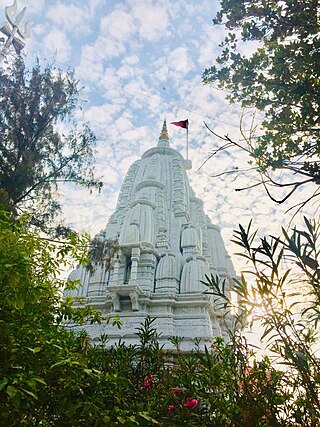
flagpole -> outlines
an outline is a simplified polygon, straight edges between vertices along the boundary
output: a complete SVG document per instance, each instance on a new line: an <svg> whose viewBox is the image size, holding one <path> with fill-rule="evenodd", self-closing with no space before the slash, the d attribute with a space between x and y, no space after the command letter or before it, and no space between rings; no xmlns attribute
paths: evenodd
<svg viewBox="0 0 320 427"><path fill-rule="evenodd" d="M188 161L188 127L187 125L186 132L186 140L187 144L186 149L186 158Z"/></svg>
<svg viewBox="0 0 320 427"><path fill-rule="evenodd" d="M186 160L188 160L188 144L189 146L188 137L188 131L189 123L188 119L180 121L173 122L169 123L179 127L186 129Z"/></svg>

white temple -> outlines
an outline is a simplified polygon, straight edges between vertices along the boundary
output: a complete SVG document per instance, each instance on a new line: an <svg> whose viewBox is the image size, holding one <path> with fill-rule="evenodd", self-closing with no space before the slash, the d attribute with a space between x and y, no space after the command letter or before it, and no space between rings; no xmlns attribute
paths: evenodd
<svg viewBox="0 0 320 427"><path fill-rule="evenodd" d="M87 303L100 310L104 318L112 317L118 315L123 323L121 330L108 324L81 325L81 329L86 329L93 340L99 340L99 336L103 333L107 334L111 344L122 338L126 343L137 343L135 331L147 315L156 318L155 326L161 335L160 341L167 348L173 348L168 338L174 336L184 337L180 348L187 351L194 348L194 338L200 338L202 344L208 344L214 336L225 335L227 325L231 319L215 303L212 296L204 293L209 289L200 282L205 279L205 275L217 275L230 286L235 273L231 260L227 253L218 227L212 224L208 216L204 213L202 201L196 197L189 183L186 170L191 168L191 162L183 158L180 153L170 147L166 123L164 122L157 146L146 151L141 158L132 164L124 180L120 193L117 206L106 227L98 236L102 239L116 239L119 243L119 250L112 260L113 267L110 272L101 267L97 268L92 275L85 267L80 267L71 274L70 279L80 279L82 285L77 291L73 291L71 295L85 297Z"/></svg>

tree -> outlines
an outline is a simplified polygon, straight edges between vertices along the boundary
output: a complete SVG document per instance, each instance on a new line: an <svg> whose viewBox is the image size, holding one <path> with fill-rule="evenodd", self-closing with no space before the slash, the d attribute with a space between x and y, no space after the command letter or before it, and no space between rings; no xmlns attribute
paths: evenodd
<svg viewBox="0 0 320 427"><path fill-rule="evenodd" d="M280 425L301 425L315 427L319 426L320 412L320 366L318 354L319 345L320 295L319 289L320 281L320 228L319 221L305 219L305 223L302 229L295 228L289 233L283 228L281 237L267 236L258 240L255 232L251 230L251 221L246 229L240 225L235 234L234 242L241 248L241 254L248 264L240 280L236 280L235 290L238 296L238 302L241 312L237 318L242 326L246 324L242 321L247 318L249 326L259 321L262 329L262 340L266 342L272 362L268 369L283 365L282 375L277 374L279 380L276 387L284 399L280 399L274 393L273 402L277 401L278 407L274 414ZM217 278L212 277L207 281L212 294L230 309L235 305L224 293L222 285ZM254 378L251 371L249 377Z"/></svg>
<svg viewBox="0 0 320 427"><path fill-rule="evenodd" d="M80 89L73 72L63 72L47 65L42 72L39 62L28 72L22 59L18 58L9 68L0 71L0 202L17 215L27 211L34 225L46 228L59 211L60 205L55 194L59 184L70 182L89 188L101 188L102 183L94 177L93 152L95 137L87 125L79 126L74 122L74 113L79 106L79 95ZM57 125L65 124L66 132L61 132Z"/></svg>
<svg viewBox="0 0 320 427"><path fill-rule="evenodd" d="M83 385L89 380L85 370L87 364L81 342L78 338L64 328L62 321L71 319L80 323L85 320L89 322L102 320L100 314L88 307L84 310L72 308L72 300L68 299L61 301L61 291L67 282L59 277L61 265L66 265L72 261L84 261L86 257L88 239L75 234L67 240L58 244L47 239L40 238L38 233L30 231L25 225L22 219L18 222L9 217L8 212L0 211L0 326L1 330L0 345L1 374L0 389L0 416L3 425L37 425L37 419L43 420L51 409L49 403L57 393L62 403L69 393L75 392L76 386L74 382L83 378Z"/></svg>
<svg viewBox="0 0 320 427"><path fill-rule="evenodd" d="M232 102L239 102L243 108L253 107L264 114L259 133L253 132L246 136L246 147L227 136L223 137L225 144L222 149L228 149L235 146L247 150L261 177L261 181L271 198L280 203L287 199L296 189L307 183L315 184L313 197L319 196L320 172L319 154L320 110L320 49L319 26L317 20L318 0L288 0L277 2L270 0L221 0L221 9L213 20L214 25L223 25L230 31L221 44L222 53L216 60L216 64L203 72L203 83L208 84L218 81L218 86L229 91L228 99ZM286 196L280 200L276 200L270 193L270 186L287 187L288 191ZM277 180L272 173L279 169L287 171L289 175L285 182ZM248 45L257 49L250 55L243 54L239 49L240 44L244 48Z"/></svg>
<svg viewBox="0 0 320 427"><path fill-rule="evenodd" d="M71 297L61 300L61 291L66 282L59 278L59 265L66 264L72 259L81 262L87 261L87 239L74 235L62 242L53 242L26 227L22 219L15 221L5 212L0 212L0 418L2 426L49 426L53 425L74 426L192 426L255 427L296 426L317 427L320 414L319 392L320 386L320 372L319 361L312 345L318 333L317 326L320 318L319 305L319 249L320 229L314 222L307 221L305 230L294 230L291 236L285 232L282 238L262 239L258 245L251 230L242 228L236 233L236 240L252 267L251 272L255 277L254 292L250 293L245 277L236 286L245 316L259 317L264 322L265 337L270 339L270 349L275 356L281 356L284 367L282 371L272 358L264 357L257 361L245 341L239 328L234 331L226 344L221 337L215 337L210 348L200 349L200 339L194 339L194 350L188 354L180 351L181 337L172 337L171 342L177 349L168 353L160 346L153 319L147 318L137 330L139 342L136 346L120 341L114 345L108 344L108 336L102 334L99 341L91 342L85 333L74 334L63 322L89 323L102 320L101 315L85 304L83 309L73 308ZM304 319L297 319L293 312L295 304L288 305L284 298L287 282L297 285L297 279L310 290L309 304L305 306ZM208 290L216 296L217 302L232 307L232 302L223 293L221 283L211 277ZM290 273L281 274L281 263L287 263L292 260Z"/></svg>

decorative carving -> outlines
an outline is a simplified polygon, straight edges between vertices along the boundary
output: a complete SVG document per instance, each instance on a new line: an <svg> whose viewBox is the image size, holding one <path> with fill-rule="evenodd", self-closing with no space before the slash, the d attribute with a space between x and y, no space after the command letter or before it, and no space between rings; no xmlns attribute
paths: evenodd
<svg viewBox="0 0 320 427"><path fill-rule="evenodd" d="M129 293L130 299L131 299L132 309L134 311L139 311L139 309L138 294L134 291L133 291Z"/></svg>
<svg viewBox="0 0 320 427"><path fill-rule="evenodd" d="M110 285L118 284L119 282L119 275L120 263L119 256L117 255L113 258L112 263L113 268L111 271L110 277L109 281Z"/></svg>
<svg viewBox="0 0 320 427"><path fill-rule="evenodd" d="M84 283L81 296L96 292L90 301L99 309L111 311L111 303L115 312L121 312L123 328L117 333L106 325L102 326L110 333L134 340L135 328L139 326L146 313L157 318L156 327L163 337L169 334L186 336L189 341L185 348L191 350L191 339L196 336L203 336L208 343L213 334L224 332L219 330L219 317L221 313L216 310L213 299L202 293L206 289L200 280L205 280L205 274L217 273L228 280L234 271L230 260L227 256L220 233L204 213L202 201L196 197L188 182L183 157L169 146L165 127L158 146L150 149L136 162L130 168L122 186L116 211L111 217L105 230L105 239L118 237L120 249L118 255L113 260L113 269L108 280L97 271L97 278L89 285L80 268L73 277L82 279ZM105 282L106 290L100 286L100 282ZM105 296L100 294L105 291Z"/></svg>
<svg viewBox="0 0 320 427"><path fill-rule="evenodd" d="M112 292L110 293L113 304L113 311L118 312L120 312L121 311L119 295L115 292Z"/></svg>
<svg viewBox="0 0 320 427"><path fill-rule="evenodd" d="M122 186L120 192L118 201L116 209L116 211L119 209L123 209L128 205L129 197L131 196L131 192L133 185L134 180L139 169L140 161L135 161L137 162L133 163L129 169Z"/></svg>
<svg viewBox="0 0 320 427"><path fill-rule="evenodd" d="M132 261L131 268L131 273L129 282L130 286L132 284L136 284L137 280L138 265L140 258L140 250L137 246L137 248L132 248L131 255L131 263Z"/></svg>

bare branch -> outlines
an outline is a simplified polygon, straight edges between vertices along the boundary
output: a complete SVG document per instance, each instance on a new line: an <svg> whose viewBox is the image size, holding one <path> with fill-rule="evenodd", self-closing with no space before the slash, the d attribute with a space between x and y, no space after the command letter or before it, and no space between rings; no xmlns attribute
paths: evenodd
<svg viewBox="0 0 320 427"><path fill-rule="evenodd" d="M300 210L308 203L314 198L319 195L320 195L320 189L316 189L312 195L304 201L296 204L284 212L287 213L293 209L299 206L299 208L295 214L294 213L294 217L299 211Z"/></svg>
<svg viewBox="0 0 320 427"><path fill-rule="evenodd" d="M252 153L247 148L242 146L236 142L231 139L228 135L224 135L223 137L220 135L214 132L206 123L207 122L203 122L207 129L215 136L222 140L227 141L231 144L237 147L246 152L251 156L252 156Z"/></svg>
<svg viewBox="0 0 320 427"><path fill-rule="evenodd" d="M279 200L275 199L271 194L268 189L266 184L264 180L262 180L262 185L263 183L264 188L268 195L270 199L276 203L281 204L285 202L296 190L299 186L301 184L295 184L293 188L291 190L283 199Z"/></svg>
<svg viewBox="0 0 320 427"><path fill-rule="evenodd" d="M232 146L232 144L230 143L228 143L213 151L209 156L200 166L197 170L197 172L203 167L205 163L209 160L215 155L219 152L224 150Z"/></svg>
<svg viewBox="0 0 320 427"><path fill-rule="evenodd" d="M16 205L20 202L33 191L40 185L45 183L46 182L50 182L50 178L53 177L70 163L73 159L74 155L76 155L82 152L85 147L79 147L81 148L74 153L61 164L58 168L54 170L48 175L44 177L33 185L32 184L31 188L15 200L13 202L14 205Z"/></svg>
<svg viewBox="0 0 320 427"><path fill-rule="evenodd" d="M243 169L235 168L237 169L229 170L225 171L218 174L209 175L213 178L219 177L225 175L229 175L238 173L243 172L248 172L252 170L256 170L256 168L247 168ZM239 191L241 190L237 190L235 191Z"/></svg>
<svg viewBox="0 0 320 427"><path fill-rule="evenodd" d="M259 183L256 183L246 187L240 188L235 189L235 191L239 192L245 190L260 186L260 185L264 184L261 182L257 182Z"/></svg>

